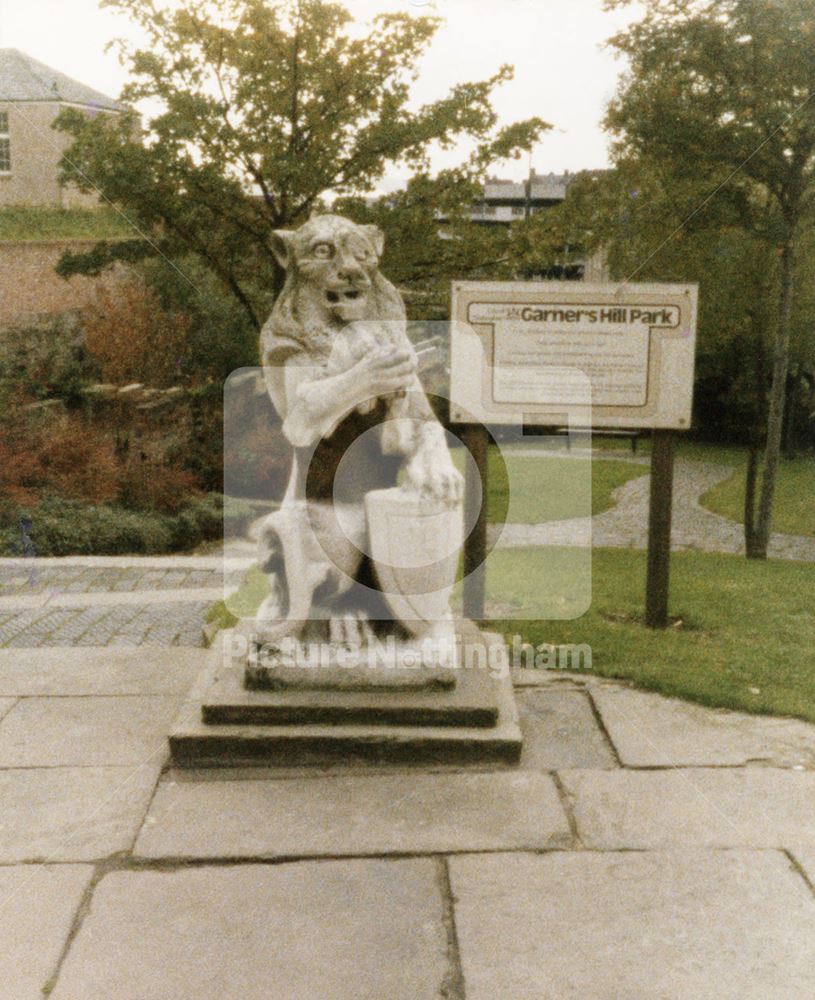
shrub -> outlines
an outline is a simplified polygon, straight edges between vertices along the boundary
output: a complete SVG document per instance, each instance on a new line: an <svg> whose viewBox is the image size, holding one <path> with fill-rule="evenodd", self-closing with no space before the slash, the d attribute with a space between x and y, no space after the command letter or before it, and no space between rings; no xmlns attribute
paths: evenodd
<svg viewBox="0 0 815 1000"><path fill-rule="evenodd" d="M34 510L27 512L30 528L27 533L33 543L37 555L46 556L148 553L162 553L171 550L172 534L168 519L157 515L143 515L106 506L96 507L54 497L45 497ZM18 539L22 533L9 526Z"/></svg>
<svg viewBox="0 0 815 1000"><path fill-rule="evenodd" d="M223 498L218 494L209 494L204 498L187 506L173 519L172 530L172 543L174 549L188 549L202 542L221 538L223 533Z"/></svg>
<svg viewBox="0 0 815 1000"><path fill-rule="evenodd" d="M68 498L95 504L114 500L118 491L119 469L111 439L75 414L27 411L18 403L7 411L0 425L0 500L26 505L34 504L39 493L47 491Z"/></svg>
<svg viewBox="0 0 815 1000"><path fill-rule="evenodd" d="M221 539L223 529L223 498L217 494L211 494L196 502L189 504L174 516L152 512L135 512L112 506L87 506L80 503L51 496L44 497L35 509L5 509L0 530L0 554L52 556L82 555L156 554L187 550L203 542ZM251 509L242 512L251 516Z"/></svg>
<svg viewBox="0 0 815 1000"><path fill-rule="evenodd" d="M61 316L5 329L0 340L0 381L13 386L17 392L31 400L58 398L73 402L79 399L85 386L98 378L99 368L85 348L83 334L77 317L70 313Z"/></svg>
<svg viewBox="0 0 815 1000"><path fill-rule="evenodd" d="M190 348L189 341L190 320L184 313L163 308L158 294L145 286L142 281L133 278L122 282L112 289L100 289L95 304L84 311L85 344L90 355L98 363L104 380L118 384L140 382L153 387L169 387L183 378L189 363Z"/></svg>
<svg viewBox="0 0 815 1000"><path fill-rule="evenodd" d="M97 504L115 500L119 491L119 466L110 437L89 424L79 416L64 415L48 427L40 428L37 444L37 457L43 479L42 485L63 498Z"/></svg>
<svg viewBox="0 0 815 1000"><path fill-rule="evenodd" d="M155 511L175 514L197 497L199 483L195 474L187 470L167 465L161 459L140 451L135 455L131 454L123 463L119 475L118 500L125 508L136 511Z"/></svg>

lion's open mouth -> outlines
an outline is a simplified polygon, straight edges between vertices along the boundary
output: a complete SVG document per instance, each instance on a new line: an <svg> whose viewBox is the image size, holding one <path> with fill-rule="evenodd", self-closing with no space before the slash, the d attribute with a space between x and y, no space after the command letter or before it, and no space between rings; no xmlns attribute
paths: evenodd
<svg viewBox="0 0 815 1000"><path fill-rule="evenodd" d="M357 301L361 296L361 291L353 289L341 292L329 290L326 294L328 302L334 305L349 301Z"/></svg>

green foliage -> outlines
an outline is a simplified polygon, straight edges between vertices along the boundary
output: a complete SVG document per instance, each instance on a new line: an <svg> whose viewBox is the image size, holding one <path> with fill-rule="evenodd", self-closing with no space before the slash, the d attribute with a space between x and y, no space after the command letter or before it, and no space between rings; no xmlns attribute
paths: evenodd
<svg viewBox="0 0 815 1000"><path fill-rule="evenodd" d="M815 60L815 2L809 0L645 0L645 16L611 41L630 61L630 71L609 111L607 125L618 137L617 153L669 167L676 179L697 178L716 183L698 209L702 212L720 194L738 212L743 229L777 252L780 259L771 381L768 396L765 455L759 502L745 524L748 556L766 559L781 442L791 340L795 263L802 227L815 205L815 107L811 69ZM624 6L623 0L610 0L609 6Z"/></svg>
<svg viewBox="0 0 815 1000"><path fill-rule="evenodd" d="M82 331L76 317L69 314L36 323L23 324L4 330L0 342L0 386L13 387L16 394L35 400L54 398L73 401L79 397L83 388L98 376L98 368L84 347Z"/></svg>
<svg viewBox="0 0 815 1000"><path fill-rule="evenodd" d="M178 259L175 266L160 257L145 262L142 269L147 285L158 294L164 309L184 314L188 320L186 377L195 384L223 383L230 373L240 368L257 364L257 331L240 305L219 280L194 255Z"/></svg>
<svg viewBox="0 0 815 1000"><path fill-rule="evenodd" d="M135 116L89 118L81 112L66 108L58 123L75 140L63 159L63 177L86 189L94 185L133 220L145 253L160 251L173 260L195 255L228 288L257 328L268 312L268 295L282 280L269 245L270 230L300 223L331 193L348 197L368 193L389 168L397 163L426 174L430 147L451 148L464 138L474 146L472 155L448 180L460 190L482 174L490 163L528 148L547 126L537 118L500 128L491 102L494 89L513 75L506 65L484 81L458 84L447 96L417 108L410 100L418 64L440 23L436 18L401 14L382 15L360 32L343 6L323 0L237 0L169 5L153 0L105 0L104 6L128 14L147 38L146 49L122 48L133 78L121 97L126 104L144 101L159 109L139 136ZM107 252L87 265L101 267ZM75 270L86 266L75 259L69 266Z"/></svg>
<svg viewBox="0 0 815 1000"><path fill-rule="evenodd" d="M339 199L334 208L358 222L378 225L386 235L382 269L403 293L410 320L449 320L451 282L455 280L510 280L514 275L509 253L510 235L507 227L477 225L469 219L471 207L482 189L466 171L445 171L435 178L423 173L413 176L404 189L371 201L361 198Z"/></svg>
<svg viewBox="0 0 815 1000"><path fill-rule="evenodd" d="M813 176L815 140L815 110L811 98L811 68L815 59L815 6L808 0L647 0L645 17L611 40L611 44L631 60L631 71L609 112L608 123L629 152L672 163L676 171L690 177L719 169L728 183L743 189L745 177L775 196L782 219L770 221L779 243L798 210ZM611 6L625 6L621 0L613 0Z"/></svg>
<svg viewBox="0 0 815 1000"><path fill-rule="evenodd" d="M5 510L0 521L0 554L5 556L25 554L43 556L141 554L157 554L190 549L205 541L221 539L223 530L223 498L216 494L211 494L198 501L188 503L176 516L151 512L136 512L113 506L88 506L79 502L51 496L44 497L34 510ZM34 548L25 552L25 537L20 526L25 525L25 534ZM235 511L232 516L248 518L249 510Z"/></svg>
<svg viewBox="0 0 815 1000"><path fill-rule="evenodd" d="M28 534L34 546L34 554L41 556L88 555L97 554L161 553L170 551L172 543L171 519L165 516L144 514L107 506L89 507L79 502L46 496L33 511L26 511L22 517L30 523ZM20 528L9 524L2 532L0 544L5 555L19 554Z"/></svg>

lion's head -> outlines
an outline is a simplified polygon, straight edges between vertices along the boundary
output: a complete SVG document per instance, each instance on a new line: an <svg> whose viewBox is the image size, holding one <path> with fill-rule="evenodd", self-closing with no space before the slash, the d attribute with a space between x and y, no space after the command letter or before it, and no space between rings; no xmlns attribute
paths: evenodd
<svg viewBox="0 0 815 1000"><path fill-rule="evenodd" d="M339 332L350 323L363 320L404 320L404 307L396 290L379 272L379 262L384 244L384 236L376 226L357 224L340 216L322 215L313 217L296 231L276 231L272 238L272 248L279 262L286 272L286 281L270 319L268 333L272 337L299 341L312 353L326 353Z"/></svg>

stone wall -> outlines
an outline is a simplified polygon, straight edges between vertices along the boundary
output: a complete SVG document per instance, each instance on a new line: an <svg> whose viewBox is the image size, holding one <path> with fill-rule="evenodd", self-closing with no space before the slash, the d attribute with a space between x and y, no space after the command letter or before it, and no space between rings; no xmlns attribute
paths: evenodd
<svg viewBox="0 0 815 1000"><path fill-rule="evenodd" d="M38 318L81 309L92 302L100 286L109 286L117 281L121 272L113 271L94 278L79 276L63 279L56 274L55 267L65 249L77 251L88 250L96 244L97 240L54 240L56 241L0 242L0 328Z"/></svg>

